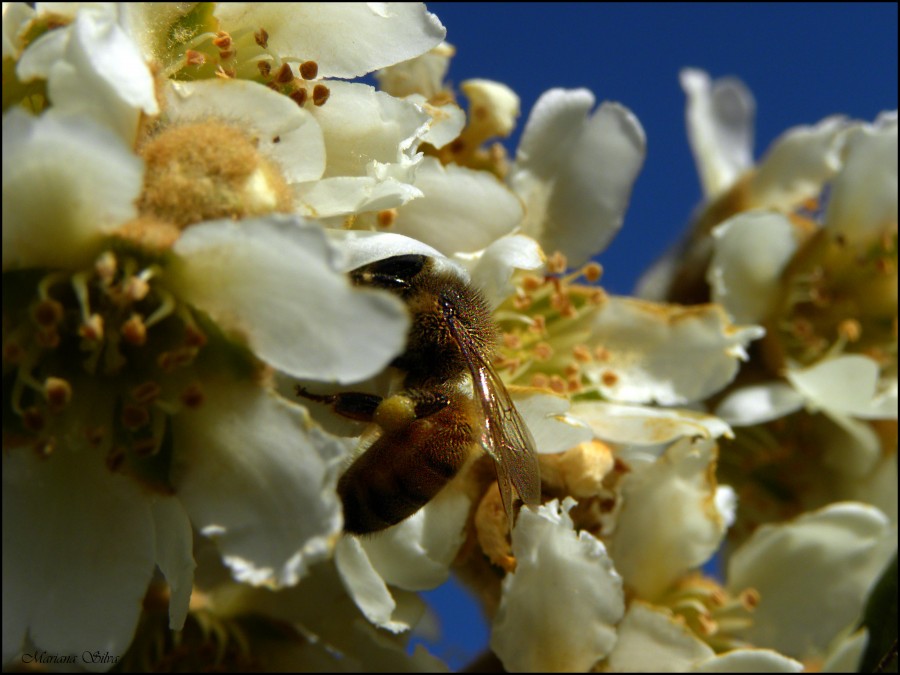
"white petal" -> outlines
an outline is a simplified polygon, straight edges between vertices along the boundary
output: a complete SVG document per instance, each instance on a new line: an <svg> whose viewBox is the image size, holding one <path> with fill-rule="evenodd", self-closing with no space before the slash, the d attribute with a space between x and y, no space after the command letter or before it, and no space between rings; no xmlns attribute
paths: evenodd
<svg viewBox="0 0 900 675"><path fill-rule="evenodd" d="M221 3L216 6L215 14L226 31L255 31L263 27L268 33L268 49L284 58L318 62L318 77L353 78L425 53L443 40L446 31L436 16L427 12L423 3L333 3L311 2L294 4L264 3Z"/></svg>
<svg viewBox="0 0 900 675"><path fill-rule="evenodd" d="M575 533L568 511L576 503L569 497L561 507L555 500L534 510L522 508L513 533L513 551L517 562L516 571L503 579L501 602L493 624L491 647L509 672L585 672L610 652L616 641L615 626L624 613L624 598L620 579L602 543L586 532Z"/></svg>
<svg viewBox="0 0 900 675"><path fill-rule="evenodd" d="M364 177L333 177L295 185L293 192L296 212L309 218L326 218L399 207L411 200L422 197L422 191L412 185L392 179L381 180L369 176Z"/></svg>
<svg viewBox="0 0 900 675"><path fill-rule="evenodd" d="M159 111L153 77L137 46L116 22L115 11L109 8L85 7L76 13L75 22L68 28L69 36L63 58L52 65L47 76L48 95L55 108L63 112L86 114L114 129L129 145L135 140L141 112L155 116Z"/></svg>
<svg viewBox="0 0 900 675"><path fill-rule="evenodd" d="M859 672L859 666L868 643L869 632L867 628L863 627L849 635L840 637L830 647L828 656L821 668L821 672L843 673L852 672Z"/></svg>
<svg viewBox="0 0 900 675"><path fill-rule="evenodd" d="M130 644L140 615L142 600L154 571L154 527L149 500L136 482L108 471L99 453L65 447L42 460L31 449L19 448L3 452L3 652L6 657L20 648L27 632L37 648L62 655L98 651L122 655ZM92 671L108 670L109 664L82 663L78 665Z"/></svg>
<svg viewBox="0 0 900 675"><path fill-rule="evenodd" d="M385 582L373 567L358 538L345 535L338 543L335 550L335 563L347 590L356 604L370 622L393 633L398 633L410 629L409 623L393 618L397 605Z"/></svg>
<svg viewBox="0 0 900 675"><path fill-rule="evenodd" d="M546 262L543 253L535 240L524 235L507 235L496 240L482 251L473 254L459 253L452 256L470 271L473 285L483 293L490 307L495 308L514 292L515 286L511 281L515 270L537 270L543 268Z"/></svg>
<svg viewBox="0 0 900 675"><path fill-rule="evenodd" d="M646 143L643 130L636 117L627 109L617 103L603 103L591 118L585 116L593 101L593 96L585 90L550 90L539 99L526 126L509 183L526 204L526 216L522 231L538 239L545 251L560 251L565 254L571 267L580 265L605 248L621 227L630 197L632 186L644 160Z"/></svg>
<svg viewBox="0 0 900 675"><path fill-rule="evenodd" d="M485 248L497 239L510 233L522 219L522 208L518 199L489 172L477 171L453 164L444 166L435 158L426 157L417 168L414 185L424 193L422 198L411 201L399 210L397 218L392 227L392 232L413 237L437 249L448 256L459 251L471 252Z"/></svg>
<svg viewBox="0 0 900 675"><path fill-rule="evenodd" d="M170 124L179 124L217 119L230 124L253 137L260 152L277 163L288 182L310 181L321 177L325 168L325 145L323 133L313 115L287 97L279 94L260 84L245 80L228 80L217 79L192 82L169 82L166 94L167 103L166 114Z"/></svg>
<svg viewBox="0 0 900 675"><path fill-rule="evenodd" d="M609 442L650 446L669 443L679 438L696 436L712 438L733 436L730 426L717 417L690 410L669 409L591 401L586 401L573 404L570 414L588 424L599 439Z"/></svg>
<svg viewBox="0 0 900 675"><path fill-rule="evenodd" d="M173 436L178 458L172 481L197 530L216 540L225 561L239 581L272 587L296 584L310 565L326 557L340 528L340 506L335 489L339 462L345 449L340 444L309 428L310 424L303 410L252 384L226 380L206 380L203 385L204 402L198 409L173 417Z"/></svg>
<svg viewBox="0 0 900 675"><path fill-rule="evenodd" d="M422 134L421 142L430 144L439 150L458 137L465 126L466 120L465 112L455 103L449 102L439 106L431 104L422 95L413 95L408 98L418 105L431 116L427 131Z"/></svg>
<svg viewBox="0 0 900 675"><path fill-rule="evenodd" d="M585 365L584 372L606 397L618 402L657 402L663 405L677 405L703 399L719 390L731 381L739 368L738 361L746 359L745 345L765 334L759 326L737 326L730 323L721 308L715 305L701 305L690 307L656 304L628 298L611 296L599 310L595 318L590 342L607 349L608 359Z"/></svg>
<svg viewBox="0 0 900 675"><path fill-rule="evenodd" d="M898 220L898 132L896 112L881 116L875 125L867 125L853 129L848 135L845 152L845 165L834 181L831 199L826 216L826 227L832 232L841 234L849 241L867 241L891 231L891 227L896 227Z"/></svg>
<svg viewBox="0 0 900 675"><path fill-rule="evenodd" d="M4 2L2 8L2 59L16 59L19 55L22 45L21 33L28 28L29 23L36 15L35 9L24 2Z"/></svg>
<svg viewBox="0 0 900 675"><path fill-rule="evenodd" d="M735 649L719 655L714 656L704 661L694 668L692 672L718 673L723 672L746 673L771 673L786 672L795 673L804 671L804 664L784 656L774 651L766 649Z"/></svg>
<svg viewBox="0 0 900 675"><path fill-rule="evenodd" d="M173 248L180 259L170 270L171 283L179 289L180 296L210 314L223 327L245 337L253 351L268 363L294 377L345 382L362 380L380 371L405 346L408 318L403 304L391 295L352 287L335 260L336 256L320 227L297 218L274 216L237 222L225 220L202 223L188 228Z"/></svg>
<svg viewBox="0 0 900 675"><path fill-rule="evenodd" d="M747 588L754 588L760 593L760 601L754 612L752 626L738 634L754 644L775 649L789 656L800 658L822 655L830 642L840 631L858 620L868 592L897 547L897 530L880 511L864 504L845 502L831 505L782 524L760 526L732 556L728 566L728 590L734 595Z"/></svg>
<svg viewBox="0 0 900 675"><path fill-rule="evenodd" d="M415 239L397 234L367 231L327 230L326 234L331 242L342 254L338 269L345 273L367 264L398 255L415 254L443 259L439 251ZM468 279L468 275L462 267L457 266L459 274ZM453 264L448 259L446 264Z"/></svg>
<svg viewBox="0 0 900 675"><path fill-rule="evenodd" d="M637 467L624 477L621 487L622 507L610 542L610 552L625 582L643 598L652 599L664 592L672 582L689 570L706 562L717 550L725 532L729 513L721 513L715 500L716 486L712 470L718 454L713 440L682 439L671 446L659 460L647 466Z"/></svg>
<svg viewBox="0 0 900 675"><path fill-rule="evenodd" d="M788 211L804 201L818 196L824 185L840 168L841 160L840 153L844 138L845 120L840 117L830 117L811 127L799 127L789 130L776 140L759 164L750 186L753 202L762 206Z"/></svg>
<svg viewBox="0 0 900 675"><path fill-rule="evenodd" d="M386 582L394 586L412 591L433 589L445 582L449 577L450 567L465 536L464 529L472 501L464 494L447 487L411 517L377 535L362 539L361 543L373 567Z"/></svg>
<svg viewBox="0 0 900 675"><path fill-rule="evenodd" d="M545 391L516 387L511 393L517 409L526 423L534 438L537 452L546 454L562 452L590 439L593 435L590 428L576 416L568 414L571 404L567 397L549 393Z"/></svg>
<svg viewBox="0 0 900 675"><path fill-rule="evenodd" d="M170 592L169 604L170 630L182 630L188 612L193 583L195 563L193 557L193 533L188 515L179 500L173 497L163 497L155 500L152 507L156 538L156 561L169 586Z"/></svg>
<svg viewBox="0 0 900 675"><path fill-rule="evenodd" d="M774 420L797 411L804 406L804 397L788 384L781 382L770 382L754 385L749 385L732 391L720 402L715 411L716 416L735 426L750 426Z"/></svg>
<svg viewBox="0 0 900 675"><path fill-rule="evenodd" d="M455 48L448 43L443 42L428 52L410 60L401 62L378 71L375 75L379 85L379 89L397 97L405 97L418 95L430 100L443 90L444 79L449 68L449 63L455 52Z"/></svg>
<svg viewBox="0 0 900 675"><path fill-rule="evenodd" d="M805 369L788 369L785 376L798 391L804 395L812 409L822 409L868 419L897 419L897 399L895 391L886 396L878 396L879 366L873 359L862 355L851 354L825 360Z"/></svg>
<svg viewBox="0 0 900 675"><path fill-rule="evenodd" d="M742 82L735 78L723 78L711 83L707 72L695 69L683 69L680 74L681 85L687 97L686 115L688 136L701 179L705 196L710 199L732 186L741 174L753 166L753 144L755 104L752 94Z"/></svg>
<svg viewBox="0 0 900 675"><path fill-rule="evenodd" d="M427 113L410 101L395 98L368 85L336 81L328 81L330 96L324 105L311 107L310 112L318 122L324 134L327 156L326 177L373 175L373 163L378 162L386 164L398 163L412 155L412 148L422 134L426 133L431 120Z"/></svg>
<svg viewBox="0 0 900 675"><path fill-rule="evenodd" d="M657 607L638 600L632 602L618 629L618 640L608 662L612 672L684 672L714 655L713 649L700 640L681 621L676 621L668 609Z"/></svg>
<svg viewBox="0 0 900 675"><path fill-rule="evenodd" d="M707 280L711 287L713 301L722 304L733 320L739 323L758 323L765 320L778 295L782 271L797 249L798 243L794 228L784 215L766 212L751 212L737 215L713 229L714 251L707 273Z"/></svg>
<svg viewBox="0 0 900 675"><path fill-rule="evenodd" d="M142 190L143 164L113 132L86 118L57 115L52 109L38 119L16 108L3 116L3 268L28 267L55 267L72 270L90 263L99 252L101 236L137 214L134 202Z"/></svg>

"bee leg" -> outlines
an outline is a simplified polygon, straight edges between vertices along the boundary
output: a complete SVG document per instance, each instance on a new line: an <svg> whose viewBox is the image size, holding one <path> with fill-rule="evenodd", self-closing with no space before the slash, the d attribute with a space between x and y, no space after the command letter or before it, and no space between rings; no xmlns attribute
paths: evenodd
<svg viewBox="0 0 900 675"><path fill-rule="evenodd" d="M330 405L335 413L353 420L368 422L372 421L376 410L383 401L382 397L372 394L360 392L346 392L324 395L314 394L299 385L295 389L298 396L320 403Z"/></svg>
<svg viewBox="0 0 900 675"><path fill-rule="evenodd" d="M417 392L410 396L415 404L415 415L416 419L420 419L429 417L439 412L448 406L450 402L449 398L444 394L432 392Z"/></svg>

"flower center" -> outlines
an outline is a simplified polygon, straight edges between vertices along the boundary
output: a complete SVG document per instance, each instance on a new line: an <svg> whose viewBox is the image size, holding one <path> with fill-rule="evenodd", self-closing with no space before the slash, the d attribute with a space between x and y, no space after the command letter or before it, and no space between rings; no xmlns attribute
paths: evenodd
<svg viewBox="0 0 900 675"><path fill-rule="evenodd" d="M550 258L549 273L542 278L531 275L523 276L515 295L500 308L495 316L503 331L503 341L499 351L502 355L497 367L510 371L512 382L528 375L528 383L534 386L552 389L558 393L574 393L583 391L587 381L581 372L584 365L605 356L602 351L592 350L585 344L590 332L589 317L606 299L605 291L593 284L600 278L601 268L597 263L591 263L568 275L563 275L566 265L564 257L558 253ZM572 283L583 277L589 284Z"/></svg>
<svg viewBox="0 0 900 675"><path fill-rule="evenodd" d="M292 200L291 192L279 170L257 150L254 141L243 132L219 121L212 120L167 128L144 143L139 152L146 162L144 189L138 203L141 213L182 227L205 220L229 217L236 219L275 212L290 212Z"/></svg>
<svg viewBox="0 0 900 675"><path fill-rule="evenodd" d="M767 337L768 356L777 369L786 357L804 365L811 364L830 354L843 352L865 354L883 365L896 360L897 320L897 231L895 227L878 241L861 246L851 244L825 230L820 230L807 241L784 274L783 292Z"/></svg>
<svg viewBox="0 0 900 675"><path fill-rule="evenodd" d="M4 330L3 356L6 415L13 417L4 440L5 447L31 447L43 456L51 456L56 446L90 447L104 453L109 470L129 472L152 487L168 493L168 416L174 412L199 406L204 398L192 372L194 360L206 342L205 333L199 328L190 309L176 300L157 279L160 268L133 255L109 250L100 255L91 268L38 275L34 271L5 273Z"/></svg>

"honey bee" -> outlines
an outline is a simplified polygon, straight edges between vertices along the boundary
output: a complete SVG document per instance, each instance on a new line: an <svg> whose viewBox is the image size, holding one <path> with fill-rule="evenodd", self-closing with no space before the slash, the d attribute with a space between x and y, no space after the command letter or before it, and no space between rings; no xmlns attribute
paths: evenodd
<svg viewBox="0 0 900 675"><path fill-rule="evenodd" d="M491 362L499 332L481 293L466 282L451 264L437 258L416 254L396 255L350 271L352 284L389 290L405 301L412 319L405 350L391 363L403 374L398 393L385 397L356 391L317 396L298 386L297 395L332 406L334 412L348 418L376 424L381 434L341 475L337 489L343 504L345 531L354 534L374 533L410 517L435 496L462 468L474 448L480 445L494 460L504 508L513 523L514 491L525 504L538 505L540 496L540 476L532 437Z"/></svg>

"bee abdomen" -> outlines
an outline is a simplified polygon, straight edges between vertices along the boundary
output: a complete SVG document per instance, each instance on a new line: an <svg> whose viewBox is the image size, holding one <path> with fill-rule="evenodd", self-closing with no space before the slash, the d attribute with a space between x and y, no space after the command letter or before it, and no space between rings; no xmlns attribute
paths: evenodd
<svg viewBox="0 0 900 675"><path fill-rule="evenodd" d="M452 406L428 418L416 421L401 430L384 434L352 464L339 481L338 490L344 509L345 531L355 534L375 532L395 524L412 515L434 497L460 470L468 456L472 445L472 429L467 423L458 421L458 413Z"/></svg>

